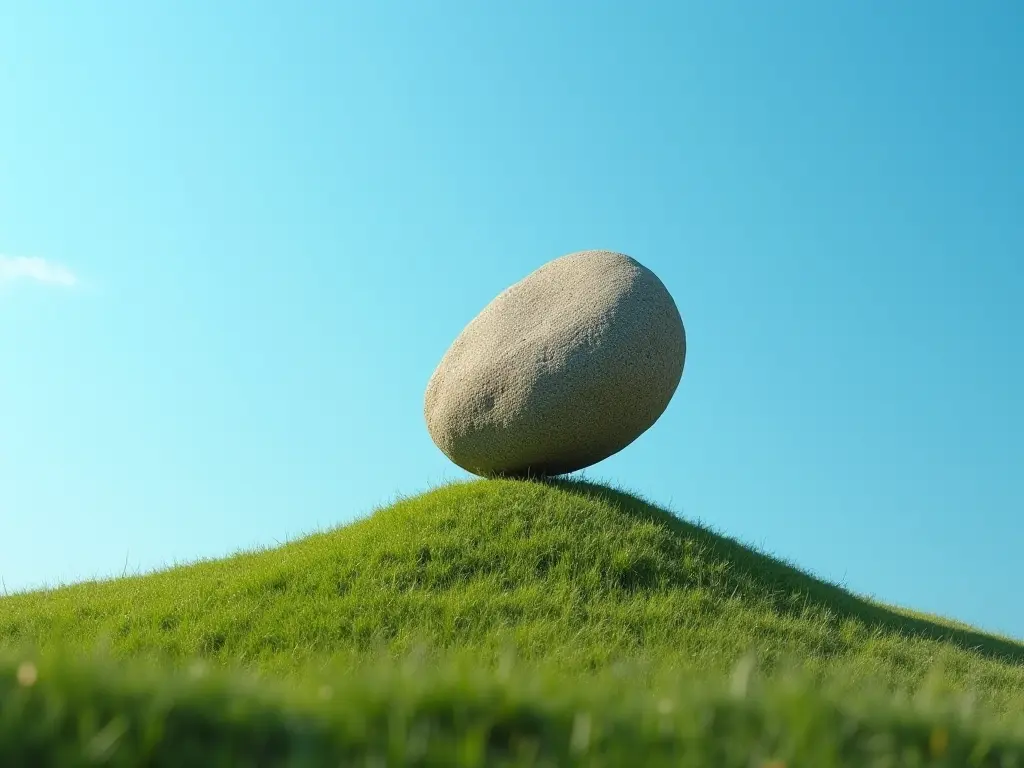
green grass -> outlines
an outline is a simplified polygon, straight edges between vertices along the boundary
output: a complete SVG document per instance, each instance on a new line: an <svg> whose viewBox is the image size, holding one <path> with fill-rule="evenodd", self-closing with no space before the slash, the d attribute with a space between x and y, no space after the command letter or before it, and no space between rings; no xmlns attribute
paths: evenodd
<svg viewBox="0 0 1024 768"><path fill-rule="evenodd" d="M297 685L215 671L170 674L152 666L72 662L60 657L40 663L0 662L0 764L7 766L337 766L626 765L734 768L870 766L1015 766L1024 758L1024 731L978 718L950 699L920 698L902 703L860 691L851 697L826 694L803 681L762 685L757 678L735 677L728 687L672 676L649 688L624 674L600 673L575 686L566 676L507 666L490 671L458 664L370 666L341 677L318 675Z"/></svg>
<svg viewBox="0 0 1024 768"><path fill-rule="evenodd" d="M14 654L0 673L0 765L74 765L105 726L121 734L109 748L109 764L267 765L374 764L477 764L488 762L636 764L640 755L675 765L748 765L783 760L788 765L1024 765L1024 646L959 624L878 605L627 495L591 484L483 481L445 487L379 511L365 520L273 549L136 577L0 598L0 643ZM737 698L728 681L749 662L763 683ZM39 680L22 686L12 670L34 658ZM184 673L198 658L219 672L197 680ZM942 709L963 706L969 695L970 715ZM912 704L927 693L928 708Z"/></svg>

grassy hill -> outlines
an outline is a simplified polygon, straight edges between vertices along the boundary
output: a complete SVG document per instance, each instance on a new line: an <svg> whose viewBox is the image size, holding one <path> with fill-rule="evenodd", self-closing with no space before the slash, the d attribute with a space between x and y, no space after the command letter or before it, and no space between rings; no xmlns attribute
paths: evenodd
<svg viewBox="0 0 1024 768"><path fill-rule="evenodd" d="M375 754L387 764L480 764L506 758L516 764L587 762L599 754L610 765L644 753L674 765L749 765L753 755L794 765L883 765L902 749L948 765L987 764L1013 754L1024 764L1024 738L1013 730L1024 701L1024 646L956 624L878 605L682 520L633 496L590 484L484 481L448 486L379 511L367 519L275 549L134 577L0 599L0 645L13 649L0 694L24 703L22 715L0 708L0 754L33 745L24 728L32 706L63 708L39 739L82 752L113 721L126 756L140 758L146 727L161 733L146 764L160 764L163 729L183 728L173 743L206 745L204 754L232 755L222 764L318 764L316 756L362 762ZM973 697L972 714L919 711L893 695L924 690ZM197 659L227 671L197 679L172 670ZM760 693L736 696L736 676L755 667ZM72 660L99 648L108 659L133 660L132 675L110 662ZM51 746L19 757L36 766L55 758ZM408 753L413 726L426 728L422 749ZM184 725L152 712L156 700L166 702ZM94 727L60 725L87 712ZM325 687L344 696L317 697Z"/></svg>

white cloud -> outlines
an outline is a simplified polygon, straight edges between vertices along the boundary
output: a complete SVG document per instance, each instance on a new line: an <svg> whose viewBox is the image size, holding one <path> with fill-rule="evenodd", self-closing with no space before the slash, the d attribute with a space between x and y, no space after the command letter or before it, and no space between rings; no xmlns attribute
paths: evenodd
<svg viewBox="0 0 1024 768"><path fill-rule="evenodd" d="M65 267L37 257L20 257L0 255L0 283L14 281L20 279L27 279L49 284L68 287L76 285L78 280L74 273Z"/></svg>

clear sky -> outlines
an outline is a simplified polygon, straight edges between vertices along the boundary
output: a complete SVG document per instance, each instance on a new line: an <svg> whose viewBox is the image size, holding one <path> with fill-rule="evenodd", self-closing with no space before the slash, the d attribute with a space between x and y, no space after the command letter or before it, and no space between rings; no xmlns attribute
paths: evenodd
<svg viewBox="0 0 1024 768"><path fill-rule="evenodd" d="M911 2L452 2L72 1L0 2L0 575L8 590L137 571L279 542L369 513L374 506L464 475L433 446L424 426L421 397L432 370L457 333L498 292L552 258L589 247L623 251L655 270L675 296L687 326L689 351L683 382L664 417L631 447L589 471L864 594L1024 638L1024 360L1024 4L1004 0Z"/></svg>

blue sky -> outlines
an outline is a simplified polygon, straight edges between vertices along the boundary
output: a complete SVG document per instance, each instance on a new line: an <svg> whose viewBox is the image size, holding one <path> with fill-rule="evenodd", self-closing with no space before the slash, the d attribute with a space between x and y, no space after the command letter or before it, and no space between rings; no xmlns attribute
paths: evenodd
<svg viewBox="0 0 1024 768"><path fill-rule="evenodd" d="M462 475L431 443L422 418L422 394L433 368L457 333L498 292L553 257L591 247L632 254L662 277L683 313L690 347L683 381L664 417L630 448L586 473L624 486L862 593L1024 638L1020 601L1024 449L1024 215L1022 6L1016 3L716 2L204 2L0 2L0 575L8 590L150 569L282 541L368 513L376 505Z"/></svg>

